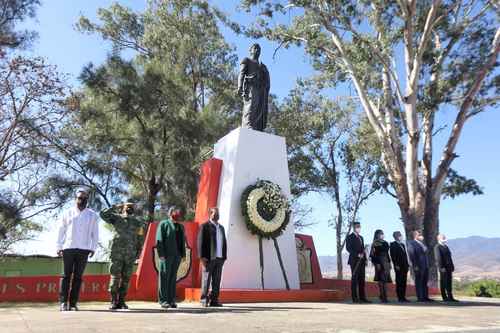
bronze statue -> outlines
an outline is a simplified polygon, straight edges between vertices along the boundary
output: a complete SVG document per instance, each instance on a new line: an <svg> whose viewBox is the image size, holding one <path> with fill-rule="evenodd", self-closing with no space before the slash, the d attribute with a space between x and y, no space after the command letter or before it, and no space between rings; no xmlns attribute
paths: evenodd
<svg viewBox="0 0 500 333"><path fill-rule="evenodd" d="M267 123L268 105L268 99L270 87L270 80L269 73L265 65L258 61L260 57L261 49L259 44L253 44L250 48L250 58L246 57L241 61L240 68L240 72L238 80L238 94L243 97L244 103L243 112L242 127L249 128L254 130L263 131L266 127Z"/></svg>

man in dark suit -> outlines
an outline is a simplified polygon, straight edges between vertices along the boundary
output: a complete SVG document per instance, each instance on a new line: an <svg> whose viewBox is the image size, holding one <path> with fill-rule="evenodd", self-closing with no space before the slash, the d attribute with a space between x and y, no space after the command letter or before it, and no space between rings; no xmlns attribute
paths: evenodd
<svg viewBox="0 0 500 333"><path fill-rule="evenodd" d="M406 298L407 277L409 266L406 248L404 244L401 232L397 231L393 233L395 241L390 244L390 254L393 264L395 272L396 280L396 291L399 302L409 302Z"/></svg>
<svg viewBox="0 0 500 333"><path fill-rule="evenodd" d="M351 294L353 303L371 303L366 299L365 288L365 274L366 258L365 247L363 238L360 234L361 228L360 223L356 222L353 225L354 231L346 237L346 248L349 254L348 264L351 266Z"/></svg>
<svg viewBox="0 0 500 333"><path fill-rule="evenodd" d="M417 298L419 302L429 302L433 301L428 297L428 289L427 282L428 284L429 271L428 250L426 246L423 242L424 239L422 235L419 231L412 231L413 240L409 240L407 246L408 256L414 273L416 293L417 293Z"/></svg>
<svg viewBox="0 0 500 333"><path fill-rule="evenodd" d="M454 266L450 249L449 248L446 243L447 240L445 234L438 234L437 239L438 243L434 248L434 253L436 265L440 275L440 288L443 301L458 302L452 295L452 274L454 270Z"/></svg>
<svg viewBox="0 0 500 333"><path fill-rule="evenodd" d="M223 305L219 301L219 295L222 271L223 265L227 257L227 245L224 227L218 223L219 219L219 209L214 207L209 210L209 221L201 225L198 236L198 251L203 269L202 280L202 289L201 302L203 306L219 307ZM209 294L210 284L212 285L211 291Z"/></svg>

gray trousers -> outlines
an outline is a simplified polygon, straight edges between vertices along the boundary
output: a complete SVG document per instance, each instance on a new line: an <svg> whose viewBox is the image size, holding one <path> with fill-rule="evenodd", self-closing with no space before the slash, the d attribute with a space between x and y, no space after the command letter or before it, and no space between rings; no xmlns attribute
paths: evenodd
<svg viewBox="0 0 500 333"><path fill-rule="evenodd" d="M221 279L222 271L224 260L220 258L216 258L208 262L206 266L203 270L202 279L202 288L201 301L208 302L217 302L219 297ZM209 294L210 284L212 287Z"/></svg>

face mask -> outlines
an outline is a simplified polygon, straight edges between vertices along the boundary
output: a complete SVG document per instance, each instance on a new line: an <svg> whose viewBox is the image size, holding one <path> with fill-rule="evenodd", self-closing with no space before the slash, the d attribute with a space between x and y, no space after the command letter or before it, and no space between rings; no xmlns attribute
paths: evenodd
<svg viewBox="0 0 500 333"><path fill-rule="evenodd" d="M172 220L177 221L179 221L181 218L181 213L178 211L174 211L176 212L173 212L171 216Z"/></svg>
<svg viewBox="0 0 500 333"><path fill-rule="evenodd" d="M84 210L82 209L86 208L88 202L88 198L84 197L79 197L81 198L77 198L77 205L80 210Z"/></svg>

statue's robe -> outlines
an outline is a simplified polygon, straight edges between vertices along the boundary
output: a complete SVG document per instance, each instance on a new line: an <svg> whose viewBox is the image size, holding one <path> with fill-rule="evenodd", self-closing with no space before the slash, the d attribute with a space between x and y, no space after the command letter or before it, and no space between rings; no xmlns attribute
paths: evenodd
<svg viewBox="0 0 500 333"><path fill-rule="evenodd" d="M270 80L269 73L265 65L259 62L249 58L244 58L241 62L240 71L243 81L243 94L244 102L242 123L242 127L249 128L255 130L262 131L267 127L268 104L268 99L270 87Z"/></svg>

